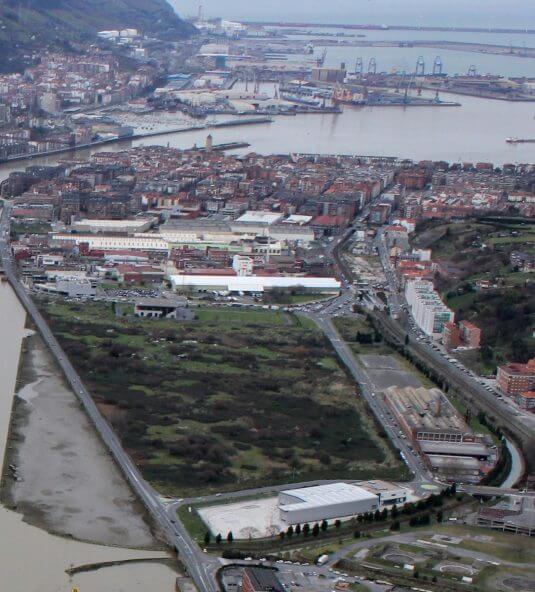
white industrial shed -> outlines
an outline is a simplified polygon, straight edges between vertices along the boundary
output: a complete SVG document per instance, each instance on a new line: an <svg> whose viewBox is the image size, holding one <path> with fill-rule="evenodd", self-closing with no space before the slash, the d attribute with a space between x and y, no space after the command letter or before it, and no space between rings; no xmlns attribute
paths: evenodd
<svg viewBox="0 0 535 592"><path fill-rule="evenodd" d="M187 274L175 274L168 276L174 290L218 290L232 292L259 293L274 288L299 288L313 292L322 292L337 293L341 286L340 282L333 278L325 277L268 276L199 275Z"/></svg>
<svg viewBox="0 0 535 592"><path fill-rule="evenodd" d="M324 485L284 491L279 493L279 508L281 519L287 524L296 524L313 523L325 520L349 517L376 510L379 506L379 497L359 486L341 482Z"/></svg>

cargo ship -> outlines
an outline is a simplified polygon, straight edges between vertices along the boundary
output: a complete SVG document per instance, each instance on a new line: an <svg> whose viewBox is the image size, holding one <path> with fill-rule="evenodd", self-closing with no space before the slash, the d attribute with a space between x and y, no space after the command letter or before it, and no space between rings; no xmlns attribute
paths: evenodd
<svg viewBox="0 0 535 592"><path fill-rule="evenodd" d="M535 143L535 138L525 138L509 137L505 139L507 143L515 144L520 143Z"/></svg>
<svg viewBox="0 0 535 592"><path fill-rule="evenodd" d="M311 107L320 108L321 104L320 100L304 96L283 92L281 94L281 98L290 102L305 105Z"/></svg>
<svg viewBox="0 0 535 592"><path fill-rule="evenodd" d="M335 105L339 104L358 105L365 105L366 101L362 93L356 93L348 89L341 89L339 88L334 91L332 99Z"/></svg>

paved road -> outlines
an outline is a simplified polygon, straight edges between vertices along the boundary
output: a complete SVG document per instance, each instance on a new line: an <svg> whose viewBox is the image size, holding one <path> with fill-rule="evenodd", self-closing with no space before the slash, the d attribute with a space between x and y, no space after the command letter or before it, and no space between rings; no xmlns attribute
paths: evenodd
<svg viewBox="0 0 535 592"><path fill-rule="evenodd" d="M308 315L316 322L330 341L341 359L359 385L361 393L379 422L383 427L393 444L402 454L402 458L414 476L415 484L424 485L433 484L434 480L428 469L423 464L417 455L409 449L406 440L400 437L399 432L387 419L387 407L380 396L376 396L374 384L363 367L358 362L346 342L342 339L334 326L330 317L322 315Z"/></svg>
<svg viewBox="0 0 535 592"><path fill-rule="evenodd" d="M530 417L520 414L488 391L467 371L462 370L439 351L433 348L431 344L418 339L422 334L411 324L404 326L406 301L399 289L397 278L389 257L382 230L379 228L376 239L376 246L389 287L387 294L390 317L382 314L376 316L386 330L387 328L402 344L408 334L411 346L424 361L441 372L448 378L449 382L461 392L470 394L481 408L491 415L499 417L510 430L525 441L533 437L535 433L535 418ZM513 463L506 485L511 486L520 476L523 466L522 454L514 442L507 440L507 445L511 452ZM337 257L338 266L342 266L339 258Z"/></svg>
<svg viewBox="0 0 535 592"><path fill-rule="evenodd" d="M11 206L5 203L0 221L0 255L5 275L49 348L52 352L70 384L108 449L134 491L153 517L167 540L178 552L180 559L184 564L200 592L218 592L219 588L214 580L214 573L218 566L217 560L203 553L180 522L162 501L155 490L145 481L136 467L121 445L116 435L102 416L84 385L32 300L28 295L20 282L15 268L12 263L11 251L9 243L9 222Z"/></svg>

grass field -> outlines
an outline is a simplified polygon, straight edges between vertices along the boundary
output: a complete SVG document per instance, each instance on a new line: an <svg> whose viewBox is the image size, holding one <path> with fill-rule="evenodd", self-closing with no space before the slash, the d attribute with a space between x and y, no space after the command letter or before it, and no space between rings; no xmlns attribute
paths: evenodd
<svg viewBox="0 0 535 592"><path fill-rule="evenodd" d="M325 478L402 477L403 468L383 439L377 435L371 418L323 334L300 317L272 311L233 309L196 309L197 320L185 322L116 317L110 305L99 303L82 304L42 301L42 308L59 340L83 378L93 396L148 480L164 493L175 495L192 495L202 492L236 489L262 484Z"/></svg>

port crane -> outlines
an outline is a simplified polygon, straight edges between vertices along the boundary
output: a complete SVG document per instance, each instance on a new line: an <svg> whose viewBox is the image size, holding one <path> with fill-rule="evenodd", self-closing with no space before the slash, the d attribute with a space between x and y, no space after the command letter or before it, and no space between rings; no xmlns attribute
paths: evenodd
<svg viewBox="0 0 535 592"><path fill-rule="evenodd" d="M419 56L417 59L415 71L415 76L424 76L425 74L425 62L423 56Z"/></svg>
<svg viewBox="0 0 535 592"><path fill-rule="evenodd" d="M443 64L440 56L437 56L434 61L433 68L433 74L434 76L443 74Z"/></svg>
<svg viewBox="0 0 535 592"><path fill-rule="evenodd" d="M321 55L316 59L316 63L317 67L320 67L324 65L326 58L327 54L327 50L328 49L324 48Z"/></svg>

